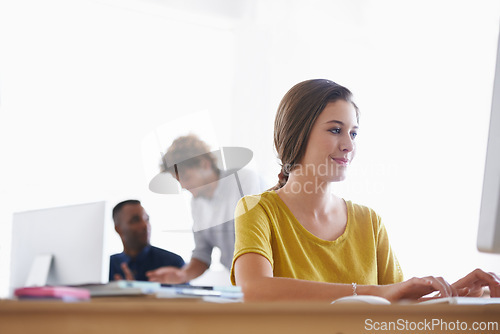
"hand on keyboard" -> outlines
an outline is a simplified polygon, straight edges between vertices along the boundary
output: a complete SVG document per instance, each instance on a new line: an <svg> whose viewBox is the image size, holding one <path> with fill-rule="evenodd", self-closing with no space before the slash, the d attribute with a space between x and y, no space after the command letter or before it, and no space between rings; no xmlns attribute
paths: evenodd
<svg viewBox="0 0 500 334"><path fill-rule="evenodd" d="M451 285L458 291L459 296L476 297L481 297L483 294L483 287L489 287L491 297L500 297L500 279L499 275L490 272L490 273L484 271L480 269L476 269L461 279Z"/></svg>

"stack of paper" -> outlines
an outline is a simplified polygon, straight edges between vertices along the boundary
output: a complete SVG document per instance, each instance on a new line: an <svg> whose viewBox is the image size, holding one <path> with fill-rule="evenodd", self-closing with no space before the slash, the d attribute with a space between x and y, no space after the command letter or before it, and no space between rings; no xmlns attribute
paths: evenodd
<svg viewBox="0 0 500 334"><path fill-rule="evenodd" d="M237 302L242 301L243 295L240 287L234 286L203 286L181 285L166 285L164 284L159 291L155 292L158 298L199 298L206 301L217 302Z"/></svg>
<svg viewBox="0 0 500 334"><path fill-rule="evenodd" d="M103 296L116 296L139 295L155 294L161 288L161 284L156 282L140 281L134 281L121 280L117 281L113 281L105 284L90 284L78 286L89 290L92 297Z"/></svg>

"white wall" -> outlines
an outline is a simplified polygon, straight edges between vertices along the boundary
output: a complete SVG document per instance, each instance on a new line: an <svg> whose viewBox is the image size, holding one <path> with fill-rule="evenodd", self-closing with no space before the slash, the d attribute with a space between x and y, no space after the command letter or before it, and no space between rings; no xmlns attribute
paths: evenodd
<svg viewBox="0 0 500 334"><path fill-rule="evenodd" d="M16 211L107 199L111 206L126 198L140 198L152 217L152 243L176 251L188 261L193 243L189 233L166 234L159 231L172 227L189 226L190 214L186 197L154 195L148 191L141 150L142 141L153 129L182 117L205 110L211 115L215 134L222 145L230 137L231 101L234 55L234 35L226 28L217 26L217 20L202 25L189 23L190 17L183 18L183 13L176 13L175 18L168 18L169 10L155 10L151 6L138 7L132 1L126 6L104 1L28 1L2 2L0 10L0 69L1 91L0 138L2 157L0 197L2 204L0 208L0 289L5 291L9 271L10 227L12 212ZM113 243L120 250L116 236Z"/></svg>
<svg viewBox="0 0 500 334"><path fill-rule="evenodd" d="M362 113L358 155L349 179L338 188L347 198L373 207L382 215L406 275L440 274L452 280L478 266L500 272L500 257L476 253L475 241L500 12L498 1L328 1L324 0L214 1L210 8L191 1L188 9L178 8L180 2L90 0L0 1L0 149L2 160L0 183L0 296L7 291L11 214L15 211L105 199L112 204L129 197L141 199L152 217L154 244L176 251L189 260L192 243L190 234L160 232L173 227L189 226L188 196L160 196L148 192L141 145L145 137L160 125L169 124L184 115L206 110L212 121L209 131L219 145L240 145L252 149L256 155L251 167L259 170L270 187L275 182L278 169L272 146L273 119L279 100L292 85L304 79L324 77L351 88Z"/></svg>

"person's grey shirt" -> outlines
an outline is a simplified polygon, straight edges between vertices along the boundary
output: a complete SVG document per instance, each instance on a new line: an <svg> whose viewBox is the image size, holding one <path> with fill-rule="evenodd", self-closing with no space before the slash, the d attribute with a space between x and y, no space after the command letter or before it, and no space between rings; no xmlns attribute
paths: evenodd
<svg viewBox="0 0 500 334"><path fill-rule="evenodd" d="M261 190L260 178L253 172L249 170L239 170L237 174L240 182L242 193L236 179L234 171L222 171L216 188L212 198L203 198L205 197L192 198L191 204L193 223L193 229L195 245L192 256L210 266L213 248L218 247L221 252L221 262L229 271L231 267L234 250L235 235L234 228L234 213L237 203L243 196L253 194L259 194Z"/></svg>

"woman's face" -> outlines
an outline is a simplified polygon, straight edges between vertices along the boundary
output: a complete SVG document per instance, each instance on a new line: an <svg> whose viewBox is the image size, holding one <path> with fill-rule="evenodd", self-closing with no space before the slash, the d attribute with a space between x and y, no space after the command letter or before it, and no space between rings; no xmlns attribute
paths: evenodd
<svg viewBox="0 0 500 334"><path fill-rule="evenodd" d="M355 139L358 129L358 125L355 108L352 103L343 100L339 100L328 104L316 120L312 128L306 148L305 154L301 162L301 172L311 176L315 176L326 182L340 181L345 179L346 175L346 170L353 158L356 150Z"/></svg>

